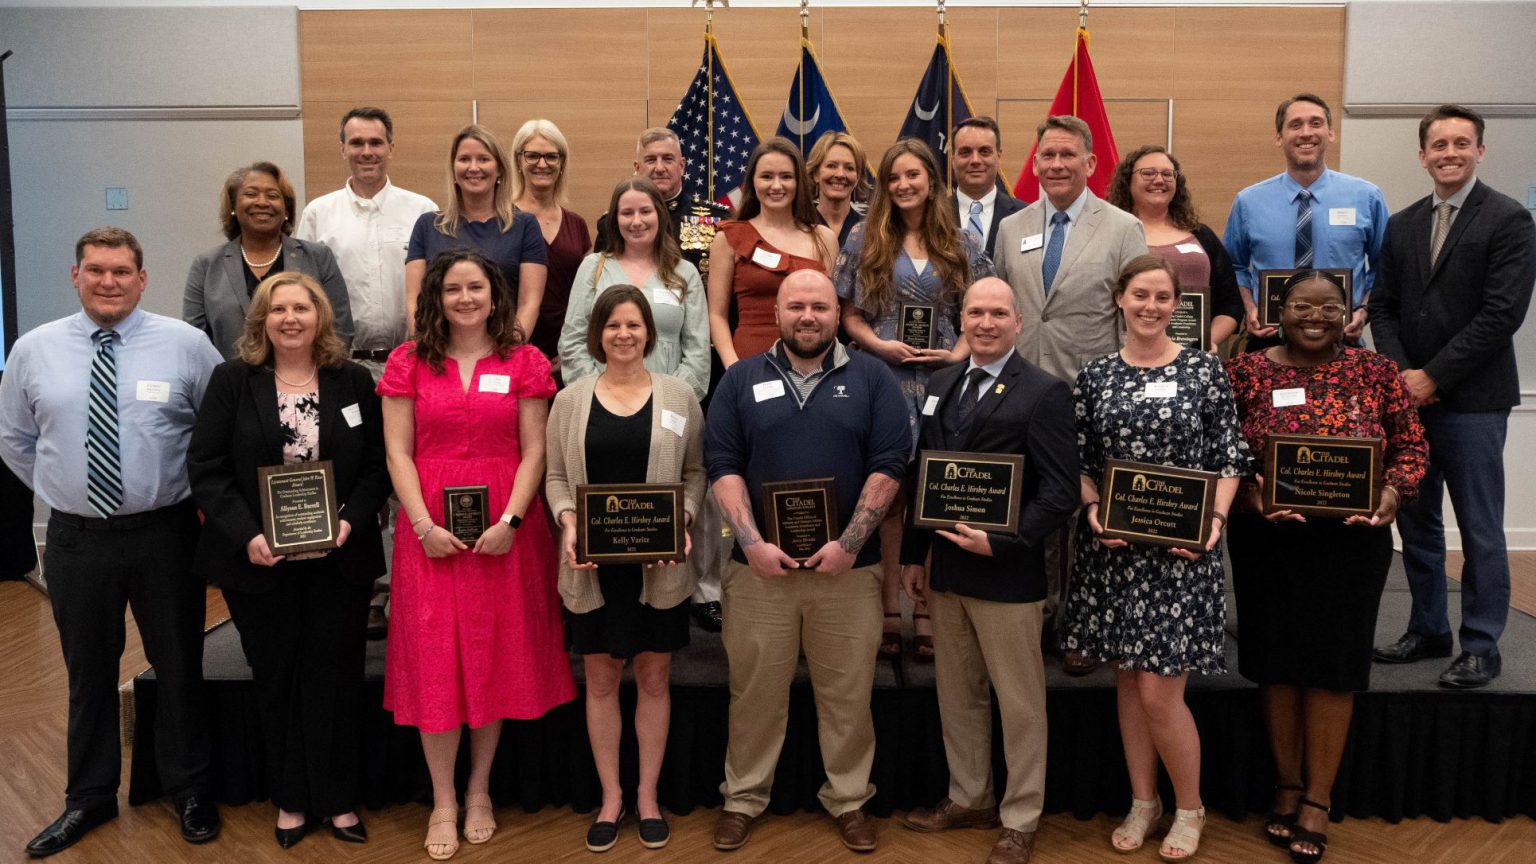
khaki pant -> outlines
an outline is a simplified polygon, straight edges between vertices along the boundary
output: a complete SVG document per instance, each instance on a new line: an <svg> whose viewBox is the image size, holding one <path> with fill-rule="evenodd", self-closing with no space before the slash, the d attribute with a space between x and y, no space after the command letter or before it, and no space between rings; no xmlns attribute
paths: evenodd
<svg viewBox="0 0 1536 864"><path fill-rule="evenodd" d="M693 546L688 559L688 565L695 578L696 589L690 598L692 603L720 602L721 598L721 575L730 561L731 552L734 546L733 539L724 527L722 515L712 493L706 492L691 530Z"/></svg>
<svg viewBox="0 0 1536 864"><path fill-rule="evenodd" d="M928 604L934 630L936 687L947 761L950 773L949 798L964 808L975 809L993 806L991 703L988 690L989 681L997 697L1002 723L1007 780L999 815L1004 827L1029 832L1036 830L1043 806L1047 743L1046 692L1040 645L1042 602L1010 603L983 600L930 590Z"/></svg>
<svg viewBox="0 0 1536 864"><path fill-rule="evenodd" d="M790 687L802 648L809 668L817 712L819 744L828 780L819 792L820 802L833 817L860 807L875 794L869 781L875 746L870 700L882 620L880 566L857 568L836 576L797 571L771 579L760 578L748 566L732 561L722 579L724 615L723 643L728 655L731 693L725 779L721 787L725 810L756 817L766 809L786 727Z"/></svg>

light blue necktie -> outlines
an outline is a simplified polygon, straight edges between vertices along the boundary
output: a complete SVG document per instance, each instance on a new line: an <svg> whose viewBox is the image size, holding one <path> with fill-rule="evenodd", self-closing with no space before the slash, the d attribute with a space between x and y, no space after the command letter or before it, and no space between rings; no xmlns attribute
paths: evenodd
<svg viewBox="0 0 1536 864"><path fill-rule="evenodd" d="M1066 232L1066 226L1069 221L1068 215L1063 211L1058 211L1051 217L1052 233L1044 254L1042 269L1043 284L1046 295L1048 296L1060 265Z"/></svg>
<svg viewBox="0 0 1536 864"><path fill-rule="evenodd" d="M974 234L978 244L984 245L986 236L981 221L984 205L979 201L973 201L969 207L969 214L968 229Z"/></svg>
<svg viewBox="0 0 1536 864"><path fill-rule="evenodd" d="M117 384L113 339L116 334L110 330L97 330L91 337L97 347L91 367L88 400L88 424L86 438L87 474L87 498L92 509L101 517L108 517L122 506L124 497L121 470Z"/></svg>

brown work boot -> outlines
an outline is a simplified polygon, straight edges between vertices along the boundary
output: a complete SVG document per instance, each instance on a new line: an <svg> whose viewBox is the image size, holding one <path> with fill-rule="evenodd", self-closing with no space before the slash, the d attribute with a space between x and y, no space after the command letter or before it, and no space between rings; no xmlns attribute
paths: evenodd
<svg viewBox="0 0 1536 864"><path fill-rule="evenodd" d="M716 849L722 851L731 851L739 848L747 842L750 833L753 817L738 812L722 810L716 822L713 834L713 844Z"/></svg>
<svg viewBox="0 0 1536 864"><path fill-rule="evenodd" d="M874 850L877 844L876 823L861 809L854 809L835 817L842 843L850 850L858 852L866 852Z"/></svg>
<svg viewBox="0 0 1536 864"><path fill-rule="evenodd" d="M1031 860L1035 838L1035 832L1026 833L1018 830L1005 828L987 858L985 864L1026 864Z"/></svg>
<svg viewBox="0 0 1536 864"><path fill-rule="evenodd" d="M931 809L914 809L905 816L904 823L907 828L921 832L938 832L959 828L994 829L1000 824L996 807L973 809L964 808L946 797Z"/></svg>

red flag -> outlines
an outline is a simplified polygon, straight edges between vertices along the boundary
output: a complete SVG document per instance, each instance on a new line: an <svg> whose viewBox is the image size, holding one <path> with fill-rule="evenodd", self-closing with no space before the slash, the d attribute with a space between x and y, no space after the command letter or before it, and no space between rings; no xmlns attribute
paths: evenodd
<svg viewBox="0 0 1536 864"><path fill-rule="evenodd" d="M1077 29L1075 54L1049 110L1049 115L1073 115L1083 120L1090 128L1097 165L1088 180L1088 186L1098 197L1104 197L1118 161L1118 157L1103 100L1088 50L1088 31L1081 27ZM1036 149L1032 146L1028 159L1021 170L1013 191L1014 196L1026 202L1034 202L1039 196L1039 183L1032 170Z"/></svg>

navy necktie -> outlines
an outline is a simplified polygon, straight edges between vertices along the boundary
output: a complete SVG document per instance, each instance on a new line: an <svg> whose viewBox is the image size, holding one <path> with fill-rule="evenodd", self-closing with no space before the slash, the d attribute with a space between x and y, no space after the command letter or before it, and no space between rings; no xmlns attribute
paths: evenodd
<svg viewBox="0 0 1536 864"><path fill-rule="evenodd" d="M1302 190L1297 197L1297 205L1295 235L1295 269L1305 269L1314 266L1314 258L1311 226L1312 222L1311 195L1308 191Z"/></svg>
<svg viewBox="0 0 1536 864"><path fill-rule="evenodd" d="M984 368L978 367L967 373L966 380L960 395L960 400L957 406L958 418L963 422L969 415L979 401L982 394L978 389L989 374Z"/></svg>
<svg viewBox="0 0 1536 864"><path fill-rule="evenodd" d="M1053 230L1045 251L1042 266L1042 274L1045 293L1048 296L1060 265L1065 240L1066 228L1069 218L1065 212L1059 210L1050 217Z"/></svg>

